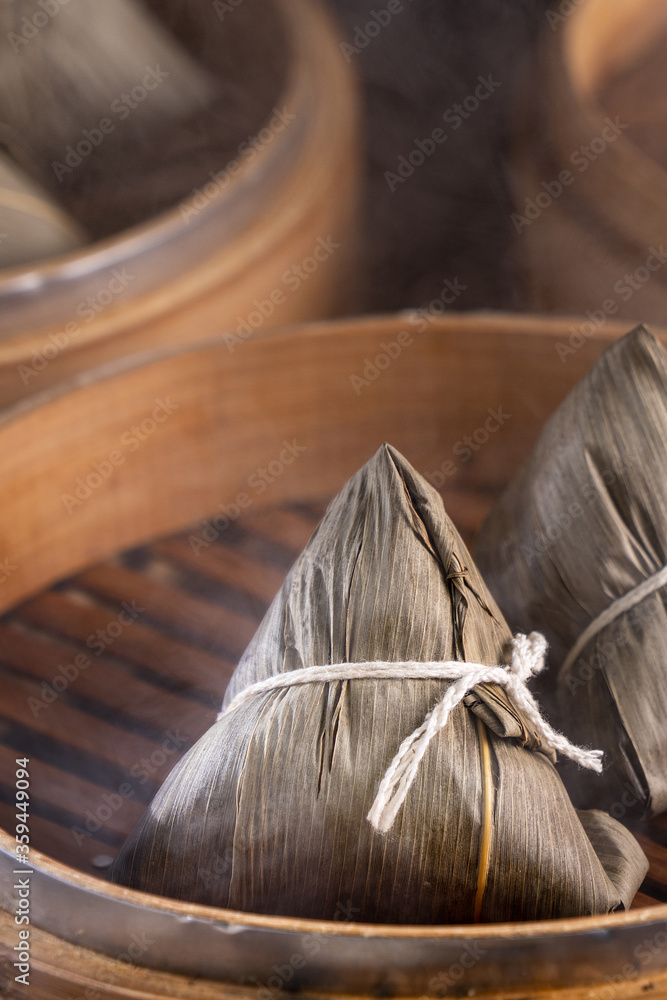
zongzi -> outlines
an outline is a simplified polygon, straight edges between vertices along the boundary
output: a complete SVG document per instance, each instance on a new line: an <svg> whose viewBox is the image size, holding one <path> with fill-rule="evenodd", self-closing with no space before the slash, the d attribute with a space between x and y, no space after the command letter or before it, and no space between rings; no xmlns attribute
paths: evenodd
<svg viewBox="0 0 667 1000"><path fill-rule="evenodd" d="M646 861L633 837L605 813L575 811L553 764L554 747L587 762L596 756L576 749L544 725L524 682L544 654L542 637L512 637L434 489L392 448L386 445L343 487L295 564L236 669L218 721L178 763L117 858L110 877L129 886L196 902L267 914L334 919L342 904L360 922L437 923L543 918L605 912L628 906L646 871Z"/></svg>
<svg viewBox="0 0 667 1000"><path fill-rule="evenodd" d="M611 346L548 421L530 458L499 501L482 528L476 550L479 566L512 628L539 629L549 641L551 666L558 670L558 690L543 692L558 723L573 738L599 747L606 753L604 774L591 783L580 773L571 784L578 803L602 806L619 818L629 813L659 813L667 808L667 555L667 351L645 328L639 327Z"/></svg>
<svg viewBox="0 0 667 1000"><path fill-rule="evenodd" d="M28 178L9 157L0 154L0 268L19 266L55 255L72 251L84 245L88 240L85 231L46 192Z"/></svg>

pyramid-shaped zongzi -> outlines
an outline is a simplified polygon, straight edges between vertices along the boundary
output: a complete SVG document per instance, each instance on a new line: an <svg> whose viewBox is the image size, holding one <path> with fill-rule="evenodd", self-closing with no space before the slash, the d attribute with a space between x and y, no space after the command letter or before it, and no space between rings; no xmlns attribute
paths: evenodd
<svg viewBox="0 0 667 1000"><path fill-rule="evenodd" d="M334 919L343 906L359 921L406 923L492 921L604 913L628 904L647 870L644 857L631 835L604 813L576 813L544 745L540 747L532 724L501 685L479 684L452 710L446 725L430 740L412 782L386 833L378 832L368 818L383 777L404 740L417 730L452 686L451 680L412 677L421 661L451 661L493 665L506 663L511 635L435 491L394 449L385 445L341 490L288 576L233 675L222 716L177 765L116 860L112 878L137 888L202 903L268 914ZM402 678L360 676L267 689L274 679L289 684L289 673L326 665L367 664L377 661L401 664ZM239 703L240 694L257 683L263 686Z"/></svg>

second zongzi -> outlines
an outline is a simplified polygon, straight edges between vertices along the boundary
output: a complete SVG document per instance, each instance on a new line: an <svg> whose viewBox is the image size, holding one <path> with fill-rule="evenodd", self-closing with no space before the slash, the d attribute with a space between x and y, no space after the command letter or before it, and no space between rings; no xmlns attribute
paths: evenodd
<svg viewBox="0 0 667 1000"><path fill-rule="evenodd" d="M551 665L558 673L558 693L553 692L552 710L569 736L605 750L606 767L602 776L590 782L580 774L571 782L581 804L602 805L620 818L629 813L658 813L667 809L667 510L667 350L641 326L611 346L574 389L546 425L531 457L497 504L482 529L476 552L482 570L512 628L539 629L549 640Z"/></svg>

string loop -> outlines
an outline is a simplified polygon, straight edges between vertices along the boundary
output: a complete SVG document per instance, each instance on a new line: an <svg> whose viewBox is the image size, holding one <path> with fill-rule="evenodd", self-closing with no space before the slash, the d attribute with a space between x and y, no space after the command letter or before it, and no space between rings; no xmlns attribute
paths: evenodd
<svg viewBox="0 0 667 1000"><path fill-rule="evenodd" d="M422 724L402 742L382 780L367 819L378 832L386 833L390 830L416 776L421 761L432 739L446 725L452 711L475 686L485 683L495 683L505 689L533 728L539 740L547 747L598 773L602 770L602 751L581 749L552 728L542 715L535 699L526 686L526 682L544 669L547 644L541 633L533 632L529 636L518 634L512 641L509 665L491 665L458 661L407 661L396 663L377 661L316 666L277 674L243 689L219 715L219 720L249 700L263 694L308 683L359 679L439 679L452 681L443 697L426 716Z"/></svg>
<svg viewBox="0 0 667 1000"><path fill-rule="evenodd" d="M572 647L561 667L559 676L564 677L583 650L594 637L608 625L612 623L623 614L637 605L646 597L657 591L667 584L667 565L615 600L593 619L580 635Z"/></svg>

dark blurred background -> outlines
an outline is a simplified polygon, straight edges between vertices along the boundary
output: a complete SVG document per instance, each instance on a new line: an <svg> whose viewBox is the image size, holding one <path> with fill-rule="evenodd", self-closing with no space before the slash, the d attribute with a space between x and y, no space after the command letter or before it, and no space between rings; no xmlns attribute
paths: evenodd
<svg viewBox="0 0 667 1000"><path fill-rule="evenodd" d="M547 0L402 0L402 9L362 48L367 25L386 9L386 4L355 0L327 0L346 29L356 51L345 50L361 79L365 104L364 140L366 161L365 252L369 275L368 308L383 311L424 304L439 296L446 278L466 286L453 308L516 308L519 304L511 246L515 232L510 220L512 205L507 181L508 161L514 102L519 98L525 70L539 32L546 29ZM412 175L391 189L385 172L396 174L400 156L406 157L439 126L448 136ZM480 78L490 78L495 88L456 128L456 110L443 123L443 114L474 93Z"/></svg>

